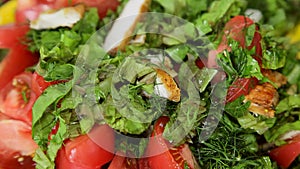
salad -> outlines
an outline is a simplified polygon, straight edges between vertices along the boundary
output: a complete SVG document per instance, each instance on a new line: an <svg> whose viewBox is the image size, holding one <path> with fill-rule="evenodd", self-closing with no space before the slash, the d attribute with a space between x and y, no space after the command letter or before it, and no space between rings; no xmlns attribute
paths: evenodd
<svg viewBox="0 0 300 169"><path fill-rule="evenodd" d="M295 169L300 167L300 37L300 14L298 10L300 3L296 0L268 0L259 2L248 0L104 0L11 0L0 2L0 147L0 169L64 169L68 168L81 169L121 169L134 168L155 169L258 168L265 169L288 168Z"/></svg>

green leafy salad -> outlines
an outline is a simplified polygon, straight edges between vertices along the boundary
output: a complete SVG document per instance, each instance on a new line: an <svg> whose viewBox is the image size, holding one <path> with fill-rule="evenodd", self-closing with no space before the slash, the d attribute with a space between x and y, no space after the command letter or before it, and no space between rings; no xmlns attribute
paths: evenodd
<svg viewBox="0 0 300 169"><path fill-rule="evenodd" d="M174 146L188 145L198 168L253 168L270 169L283 167L300 168L300 151L288 166L278 161L280 155L272 153L275 149L299 141L300 127L300 75L299 44L290 42L287 35L296 25L300 17L297 7L300 3L295 0L269 0L263 1L239 0L152 0L148 8L148 13L137 22L124 48L108 51L103 48L105 38L112 27L113 21L117 19L128 1L122 0L116 12L109 11L105 18L99 18L96 8L87 8L82 18L70 28L65 27L37 30L31 29L27 35L27 41L30 51L39 53L40 59L38 63L33 69L48 82L53 82L36 101L32 110L32 137L39 147L36 151L34 158L37 168L54 168L57 153L67 140L89 133L95 124L107 124L116 131L115 151L131 154L133 159L143 158L156 120L163 116L167 116L169 120L164 129L163 137ZM49 138L52 129L59 124L58 131ZM184 168L193 168L185 163Z"/></svg>

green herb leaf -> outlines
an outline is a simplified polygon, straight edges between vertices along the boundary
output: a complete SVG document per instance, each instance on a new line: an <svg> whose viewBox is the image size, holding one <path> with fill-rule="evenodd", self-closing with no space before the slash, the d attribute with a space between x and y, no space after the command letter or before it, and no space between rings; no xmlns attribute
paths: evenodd
<svg viewBox="0 0 300 169"><path fill-rule="evenodd" d="M36 168L37 169L53 169L55 168L55 164L49 160L49 159L46 155L41 148L38 148L35 153L35 155L33 159L36 163L37 161Z"/></svg>
<svg viewBox="0 0 300 169"><path fill-rule="evenodd" d="M59 100L63 97L71 90L73 81L70 81L63 84L59 84L48 87L44 92L36 101L32 109L32 123L33 129L35 125L36 125L43 115L48 107L55 102ZM33 135L35 134L34 132Z"/></svg>
<svg viewBox="0 0 300 169"><path fill-rule="evenodd" d="M267 131L264 135L264 136L268 142L275 142L276 145L281 145L287 143L283 140L280 140L280 136L281 136L286 133L290 131L300 131L300 121L297 121L289 123L285 122L284 124L278 122L272 129Z"/></svg>
<svg viewBox="0 0 300 169"><path fill-rule="evenodd" d="M300 95L292 95L290 96L289 96L281 100L276 107L276 113L282 113L286 111L290 111L296 108L300 108Z"/></svg>
<svg viewBox="0 0 300 169"><path fill-rule="evenodd" d="M209 13L205 13L205 14L201 16L201 20L210 23L215 23L221 19L230 8L235 2L235 0L222 0L218 1L215 1L211 4Z"/></svg>
<svg viewBox="0 0 300 169"><path fill-rule="evenodd" d="M82 45L86 43L86 42L97 29L99 21L98 13L96 8L91 8L85 13L84 17L71 28L66 28L62 27L57 29L49 30L30 30L27 36L29 40L28 46L31 51L40 53L40 61L36 67L36 71L41 75L48 81L61 80L69 80L72 76L73 69L72 65L74 65Z"/></svg>
<svg viewBox="0 0 300 169"><path fill-rule="evenodd" d="M286 61L286 51L282 49L281 48L281 47L277 45L278 44L274 42L271 44L267 46L269 46L268 49L264 49L267 47L263 47L263 64L263 68L268 69L277 69L281 68L285 65Z"/></svg>

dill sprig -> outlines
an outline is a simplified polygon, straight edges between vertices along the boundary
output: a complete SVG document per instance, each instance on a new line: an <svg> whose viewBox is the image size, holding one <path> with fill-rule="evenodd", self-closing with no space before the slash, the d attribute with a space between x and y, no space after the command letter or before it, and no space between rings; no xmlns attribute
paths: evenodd
<svg viewBox="0 0 300 169"><path fill-rule="evenodd" d="M269 157L259 152L256 135L249 133L245 133L245 130L240 127L238 123L236 123L226 114L224 114L216 129L208 139L204 141L198 141L203 139L199 138L200 134L203 130L200 125L196 128L197 135L193 141L194 142L191 148L193 152L201 167L209 169L212 168L272 168L272 164Z"/></svg>

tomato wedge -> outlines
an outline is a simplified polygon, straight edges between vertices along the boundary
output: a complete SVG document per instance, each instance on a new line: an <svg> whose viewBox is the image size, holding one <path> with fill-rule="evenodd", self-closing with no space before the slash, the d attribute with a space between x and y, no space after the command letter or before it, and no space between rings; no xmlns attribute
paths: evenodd
<svg viewBox="0 0 300 169"><path fill-rule="evenodd" d="M31 87L32 73L26 72L17 76L8 84L1 90L0 91L0 112L1 112L5 115L13 119L20 120L27 123L27 124L31 125L32 115L32 107L37 97L35 93L31 91Z"/></svg>
<svg viewBox="0 0 300 169"><path fill-rule="evenodd" d="M150 168L148 162L146 158L134 158L126 157L126 155L125 154L121 152L117 152L114 157L110 164L109 165L108 169L148 169Z"/></svg>
<svg viewBox="0 0 300 169"><path fill-rule="evenodd" d="M126 163L126 158L124 153L118 152L114 157L108 168L109 169L125 169L127 168Z"/></svg>
<svg viewBox="0 0 300 169"><path fill-rule="evenodd" d="M60 80L62 81L53 81L49 82L45 81L45 79L40 75L36 72L33 73L32 82L32 91L38 96L40 96L46 88L47 88L52 85L62 83L67 81Z"/></svg>
<svg viewBox="0 0 300 169"><path fill-rule="evenodd" d="M254 23L250 18L243 16L239 15L234 17L225 24L224 31L224 36L223 34L221 45L220 43L219 48L222 47L226 47L227 49L228 38L231 38L240 43L241 47L245 48L246 47L245 42L245 29L250 26L254 24Z"/></svg>
<svg viewBox="0 0 300 169"><path fill-rule="evenodd" d="M113 154L109 151L113 151L114 143L114 134L113 130L107 125L101 125L99 126L95 126L89 134L80 136L66 142L63 147L59 150L58 155L56 159L57 169L64 169L68 168L77 169L97 169L99 168L113 159ZM97 140L97 143L93 142Z"/></svg>
<svg viewBox="0 0 300 169"><path fill-rule="evenodd" d="M32 160L32 156L38 146L31 138L31 127L27 124L21 121L17 120L1 120L0 123L1 138L0 141L0 157L1 161L0 164L0 168L7 169L34 169L34 163Z"/></svg>
<svg viewBox="0 0 300 169"><path fill-rule="evenodd" d="M197 59L195 63L199 68L207 67L210 68L219 68L216 62L217 54L225 50L231 50L230 46L228 46L228 39L232 39L240 43L240 46L243 48L252 49L254 46L256 50L254 57L261 66L262 63L262 51L261 42L262 38L258 30L260 29L256 25L256 31L254 34L251 44L248 46L246 46L245 38L246 34L245 29L254 24L255 24L250 18L243 16L235 16L225 24L224 31L221 42L216 50L210 51L207 59ZM247 95L250 91L252 89L258 84L258 80L253 77L249 78L240 78L236 79L233 83L228 89L226 99L226 103L231 102L243 95ZM219 71L216 77L214 77L212 83L217 83L223 78L222 71Z"/></svg>
<svg viewBox="0 0 300 169"><path fill-rule="evenodd" d="M249 46L246 46L245 41L245 28L246 28L254 24L254 23L250 18L243 16L236 16L226 23L224 30L224 34L223 39L218 49L219 51L221 50L228 49L230 50L227 43L227 39L228 37L233 39L238 42L239 42L241 47L251 49L254 47L256 48L256 53L253 57L257 60L260 65L262 62L261 57L262 59L262 54L261 41L262 37L258 31L258 27L256 25L256 30L257 30L254 34L253 40ZM239 97L243 95L247 95L250 91L252 89L258 84L258 80L256 78L252 77L253 78L239 78L233 82L233 84L229 87L226 98L226 102L230 102L233 101Z"/></svg>
<svg viewBox="0 0 300 169"><path fill-rule="evenodd" d="M0 26L0 38L1 36L0 43L0 48L10 48L14 46L15 46L16 43L21 43L21 40L24 36L29 30L29 29L28 25L23 24L9 24L11 25Z"/></svg>
<svg viewBox="0 0 300 169"><path fill-rule="evenodd" d="M36 72L33 73L32 84L32 90L37 94L35 95L40 96L44 90L48 87L54 83L48 82L46 82L42 76L41 76Z"/></svg>
<svg viewBox="0 0 300 169"><path fill-rule="evenodd" d="M149 142L146 152L148 162L151 169L161 169L162 167L165 169L184 169L184 166L187 165L192 169L196 168L194 161L193 156L187 144L180 145L179 147L171 147L169 143L162 137L162 134L166 125L169 120L169 117L163 116L156 121L156 122L154 126L154 129L151 136L152 136Z"/></svg>
<svg viewBox="0 0 300 169"><path fill-rule="evenodd" d="M262 51L261 42L262 38L260 33L258 32L259 28L258 26L254 27L256 28L256 32L254 34L251 44L247 47L246 44L245 38L246 34L245 30L250 26L254 24L256 24L250 18L243 16L238 15L240 16L236 16L227 22L224 29L224 34L222 38L222 40L218 48L218 52L222 51L226 49L230 50L230 48L227 43L228 43L228 38L231 38L236 41L240 43L240 46L244 48L251 49L254 47L256 48L256 53L253 57L258 61L259 64L263 63L261 58L262 56Z"/></svg>
<svg viewBox="0 0 300 169"><path fill-rule="evenodd" d="M21 45L21 40L25 35L29 28L25 25L20 25L12 24L14 25L5 26L1 26L0 29L0 48L8 48L9 52L0 63L0 89L2 88L13 79L14 76L21 73L28 67L33 65L38 62L38 57L33 55L32 53L28 51L26 46L22 44Z"/></svg>
<svg viewBox="0 0 300 169"><path fill-rule="evenodd" d="M271 159L272 159L277 162L278 165L284 168L288 168L291 164L300 154L300 141L296 142L292 142L288 144L284 145L283 145L270 151L270 155Z"/></svg>
<svg viewBox="0 0 300 169"><path fill-rule="evenodd" d="M226 101L227 102L231 102L238 98L239 97L243 95L247 95L258 83L258 79L253 77L251 78L239 78L232 83L227 92Z"/></svg>

